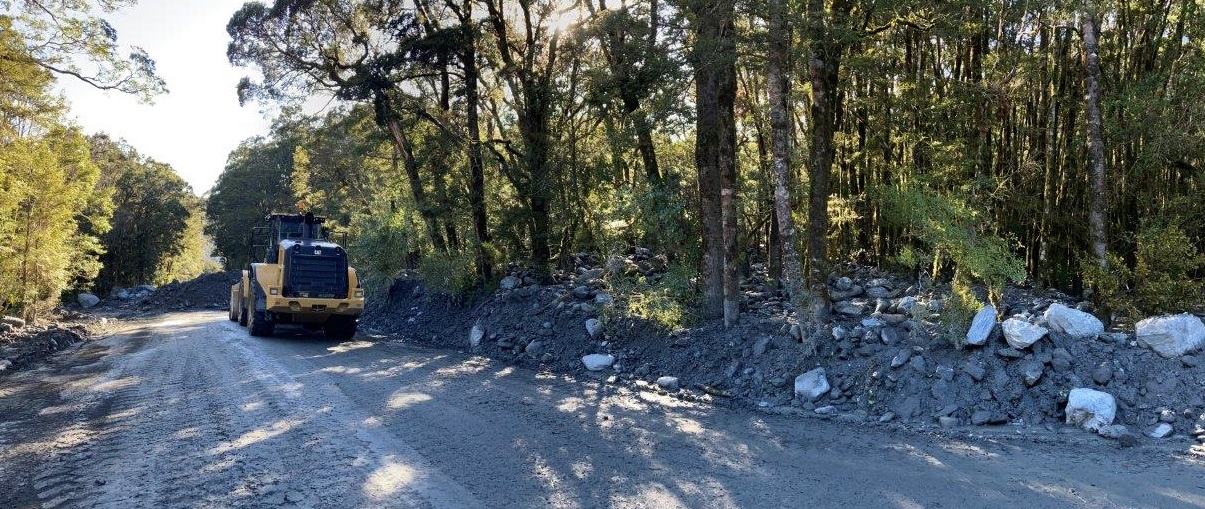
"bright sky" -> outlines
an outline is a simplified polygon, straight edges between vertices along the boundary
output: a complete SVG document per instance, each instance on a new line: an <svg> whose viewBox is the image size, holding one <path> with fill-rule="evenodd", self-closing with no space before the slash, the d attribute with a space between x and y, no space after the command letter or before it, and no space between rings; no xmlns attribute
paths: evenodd
<svg viewBox="0 0 1205 509"><path fill-rule="evenodd" d="M248 70L234 68L227 61L225 51L229 39L225 31L227 20L246 0L141 0L137 5L106 18L117 30L119 45L143 47L156 62L159 76L165 80L170 93L157 98L154 105L139 104L135 98L116 92L101 92L67 76L58 79L64 94L71 104L71 115L89 133L106 132L116 139L124 139L142 154L172 166L200 195L210 189L225 166L227 156L243 139L267 133L269 124L256 104L239 107L236 86L240 78L249 74Z"/></svg>

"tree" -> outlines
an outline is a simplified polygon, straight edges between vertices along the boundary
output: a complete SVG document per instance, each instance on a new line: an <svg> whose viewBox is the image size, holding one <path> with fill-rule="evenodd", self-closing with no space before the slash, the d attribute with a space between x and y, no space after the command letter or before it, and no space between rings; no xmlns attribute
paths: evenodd
<svg viewBox="0 0 1205 509"><path fill-rule="evenodd" d="M767 78L770 113L771 141L774 176L774 190L775 212L782 249L784 280L789 300L796 309L800 308L807 294L799 255L795 243L795 229L790 198L792 137L791 117L791 64L792 34L788 4L786 0L768 0L769 27L767 55Z"/></svg>

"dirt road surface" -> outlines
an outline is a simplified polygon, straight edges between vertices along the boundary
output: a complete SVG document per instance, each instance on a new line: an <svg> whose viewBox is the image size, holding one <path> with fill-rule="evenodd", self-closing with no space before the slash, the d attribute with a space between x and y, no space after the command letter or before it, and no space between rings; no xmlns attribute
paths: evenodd
<svg viewBox="0 0 1205 509"><path fill-rule="evenodd" d="M1171 446L1119 449L1116 443L1068 433L1046 442L1001 438L959 439L846 422L806 419L694 404L597 380L536 373L462 353L417 348L399 339L363 337L343 344L295 333L268 339L252 338L219 312L170 314L55 357L47 366L0 380L0 508L414 507L703 508L832 507L850 508L991 507L1177 508L1205 506L1205 464Z"/></svg>

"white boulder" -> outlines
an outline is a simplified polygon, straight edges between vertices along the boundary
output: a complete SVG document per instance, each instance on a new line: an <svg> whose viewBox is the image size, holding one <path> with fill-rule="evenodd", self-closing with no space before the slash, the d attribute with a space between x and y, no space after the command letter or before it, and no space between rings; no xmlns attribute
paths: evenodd
<svg viewBox="0 0 1205 509"><path fill-rule="evenodd" d="M1027 348L1034 344L1048 333L1047 329L1038 325L1032 324L1024 320L1013 318L1009 318L1003 322L1002 327L1004 338L1009 345L1019 350Z"/></svg>
<svg viewBox="0 0 1205 509"><path fill-rule="evenodd" d="M680 385L679 379L677 377L669 376L663 376L656 379L656 384L661 388L667 391L675 391L679 389Z"/></svg>
<svg viewBox="0 0 1205 509"><path fill-rule="evenodd" d="M1085 312L1070 308L1062 304L1055 303L1050 305L1044 314L1044 318L1052 331L1064 334L1074 339L1089 339L1094 338L1104 332L1104 326L1102 322L1090 313Z"/></svg>
<svg viewBox="0 0 1205 509"><path fill-rule="evenodd" d="M95 306L100 303L100 298L93 294L89 293L82 293L77 296L77 300L80 305L85 309L90 308Z"/></svg>
<svg viewBox="0 0 1205 509"><path fill-rule="evenodd" d="M966 342L968 345L979 346L985 344L991 335L996 323L996 309L990 305L986 305L975 316L966 335Z"/></svg>
<svg viewBox="0 0 1205 509"><path fill-rule="evenodd" d="M1177 357L1196 350L1205 345L1205 323L1192 314L1185 313L1181 315L1153 317L1140 321L1136 325L1136 338L1139 342L1144 343L1164 358Z"/></svg>
<svg viewBox="0 0 1205 509"><path fill-rule="evenodd" d="M614 364L615 360L614 356L607 354L590 354L582 357L582 361L588 371L600 371L610 367Z"/></svg>
<svg viewBox="0 0 1205 509"><path fill-rule="evenodd" d="M1111 394L1086 388L1077 388L1070 391L1066 408L1066 423L1076 425L1093 432L1100 430L1104 426L1110 425L1115 417L1117 408L1115 399Z"/></svg>
<svg viewBox="0 0 1205 509"><path fill-rule="evenodd" d="M795 380L794 386L794 390L796 397L806 401L813 401L829 391L831 387L827 380L824 368L820 367L798 376Z"/></svg>

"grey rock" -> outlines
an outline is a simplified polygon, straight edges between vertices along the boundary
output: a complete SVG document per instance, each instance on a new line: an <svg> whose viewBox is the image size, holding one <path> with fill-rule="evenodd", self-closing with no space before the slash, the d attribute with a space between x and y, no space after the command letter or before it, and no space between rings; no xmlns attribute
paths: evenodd
<svg viewBox="0 0 1205 509"><path fill-rule="evenodd" d="M842 301L834 305L834 311L839 314L849 316L859 316L865 313L867 307L865 303L853 301Z"/></svg>
<svg viewBox="0 0 1205 509"><path fill-rule="evenodd" d="M971 417L971 421L972 425L980 426L985 425L989 423L992 417L992 412L985 410L979 410L974 413Z"/></svg>
<svg viewBox="0 0 1205 509"><path fill-rule="evenodd" d="M954 368L947 366L938 366L935 370L935 375L942 380L949 382L953 380L954 374Z"/></svg>
<svg viewBox="0 0 1205 509"><path fill-rule="evenodd" d="M518 277L512 276L506 276L501 280L499 284L499 288L503 290L513 290L521 285L521 281Z"/></svg>
<svg viewBox="0 0 1205 509"><path fill-rule="evenodd" d="M919 356L913 356L909 362L910 366L917 371L922 373L927 371L927 362L923 357Z"/></svg>
<svg viewBox="0 0 1205 509"><path fill-rule="evenodd" d="M1196 356L1192 355L1183 355L1180 360L1183 365L1188 368L1194 368L1199 364L1199 360Z"/></svg>
<svg viewBox="0 0 1205 509"><path fill-rule="evenodd" d="M898 344L904 340L905 336L904 332L897 328L893 327L885 327L880 332L880 337L883 343L890 345Z"/></svg>
<svg viewBox="0 0 1205 509"><path fill-rule="evenodd" d="M77 296L77 301L82 307L86 309L91 308L99 304L100 300L96 295L89 293L82 293Z"/></svg>
<svg viewBox="0 0 1205 509"><path fill-rule="evenodd" d="M902 366L908 362L912 355L912 350L909 348L903 348L894 356L890 364L891 368L898 368Z"/></svg>
<svg viewBox="0 0 1205 509"><path fill-rule="evenodd" d="M1111 380L1113 376L1113 370L1108 361L1104 361L1093 370L1092 374L1092 378L1095 383L1102 386L1107 385Z"/></svg>
<svg viewBox="0 0 1205 509"><path fill-rule="evenodd" d="M597 339L601 335L603 327L602 322L597 319L591 318L586 320L584 324L586 330L592 339Z"/></svg>
<svg viewBox="0 0 1205 509"><path fill-rule="evenodd" d="M21 318L13 316L2 316L0 319L0 323L8 324L14 328L23 328L26 324L25 320Z"/></svg>
<svg viewBox="0 0 1205 509"><path fill-rule="evenodd" d="M1205 325L1200 318L1187 313L1181 315L1153 317L1140 321L1136 325L1136 337L1137 341L1146 345L1164 358L1174 358L1200 349L1205 343Z"/></svg>
<svg viewBox="0 0 1205 509"><path fill-rule="evenodd" d="M305 499L304 495L297 491L291 490L284 495L285 502L297 504Z"/></svg>
<svg viewBox="0 0 1205 509"><path fill-rule="evenodd" d="M1171 424L1165 422L1159 424L1153 429L1148 432L1147 436L1157 439L1161 439L1167 437L1173 432L1173 428Z"/></svg>
<svg viewBox="0 0 1205 509"><path fill-rule="evenodd" d="M881 286L873 286L866 289L864 294L869 298L878 299L885 298L889 296L891 292L887 289Z"/></svg>
<svg viewBox="0 0 1205 509"><path fill-rule="evenodd" d="M1044 366L1041 362L1035 361L1027 361L1022 367L1022 373L1026 387L1032 387L1040 381L1044 371Z"/></svg>
<svg viewBox="0 0 1205 509"><path fill-rule="evenodd" d="M977 382L982 380L986 373L986 368L980 363L972 361L968 361L963 367L963 371L969 375L973 380Z"/></svg>
<svg viewBox="0 0 1205 509"><path fill-rule="evenodd" d="M615 360L614 356L607 354L591 354L582 357L582 362L589 371L600 371L610 367L614 364Z"/></svg>
<svg viewBox="0 0 1205 509"><path fill-rule="evenodd" d="M888 411L878 418L879 423L885 423L890 422L896 418L896 413Z"/></svg>
<svg viewBox="0 0 1205 509"><path fill-rule="evenodd" d="M835 340L840 341L845 339L850 336L850 331L842 326L837 326L832 329L831 334Z"/></svg>
<svg viewBox="0 0 1205 509"><path fill-rule="evenodd" d="M1059 332L1073 339L1089 339L1094 338L1104 332L1104 326L1102 322L1091 314L1071 308L1059 303L1049 305L1043 316L1050 330Z"/></svg>
<svg viewBox="0 0 1205 509"><path fill-rule="evenodd" d="M1020 351L1010 347L1006 348L1000 348L996 350L996 354L1001 357L1008 359L1018 359L1024 357L1024 353Z"/></svg>
<svg viewBox="0 0 1205 509"><path fill-rule="evenodd" d="M917 299L912 296L906 296L901 298L896 305L896 307L900 312L905 313L910 313L917 304Z"/></svg>
<svg viewBox="0 0 1205 509"><path fill-rule="evenodd" d="M614 300L612 296L604 292L599 292L595 295L594 304L600 306L604 306L608 305L613 304Z"/></svg>
<svg viewBox="0 0 1205 509"><path fill-rule="evenodd" d="M545 352L541 357L541 362L546 363L551 363L555 361L557 357L553 354L549 352Z"/></svg>
<svg viewBox="0 0 1205 509"><path fill-rule="evenodd" d="M604 272L604 268L594 268L596 269L591 269L584 272L575 279L575 284L580 285L585 285L601 277Z"/></svg>
<svg viewBox="0 0 1205 509"><path fill-rule="evenodd" d="M769 336L763 336L756 341L753 346L752 350L755 357L759 357L762 355L764 355L770 343L771 339Z"/></svg>
<svg viewBox="0 0 1205 509"><path fill-rule="evenodd" d="M656 381L657 385L664 390L669 391L677 391L680 386L679 380L677 377L669 376L661 376Z"/></svg>
<svg viewBox="0 0 1205 509"><path fill-rule="evenodd" d="M829 391L831 387L827 379L824 367L819 367L798 376L795 380L794 385L794 392L796 397L804 401L813 401Z"/></svg>
<svg viewBox="0 0 1205 509"><path fill-rule="evenodd" d="M1096 432L1099 436L1119 441L1124 446L1132 446L1136 442L1136 438L1125 425L1120 424L1102 425Z"/></svg>
<svg viewBox="0 0 1205 509"><path fill-rule="evenodd" d="M544 345L542 341L537 340L531 342L525 347L524 352L530 356L534 358L544 353Z"/></svg>
<svg viewBox="0 0 1205 509"><path fill-rule="evenodd" d="M582 285L574 288L572 292L573 297L579 300L587 300L593 298L594 292L587 286Z"/></svg>
<svg viewBox="0 0 1205 509"><path fill-rule="evenodd" d="M843 276L837 279L834 283L834 288L839 291L849 291L853 286L852 280L848 277Z"/></svg>
<svg viewBox="0 0 1205 509"><path fill-rule="evenodd" d="M965 338L968 345L979 346L985 344L991 335L992 331L996 324L996 310L994 306L988 305L983 307L974 317Z"/></svg>
<svg viewBox="0 0 1205 509"><path fill-rule="evenodd" d="M1043 337L1047 335L1048 331L1046 328L1015 318L1009 318L1000 325L1005 339L1008 344L1014 348L1021 350L1028 348Z"/></svg>
<svg viewBox="0 0 1205 509"><path fill-rule="evenodd" d="M834 415L838 413L837 407L830 405L825 405L827 406L822 406L815 409L814 412L821 415Z"/></svg>
<svg viewBox="0 0 1205 509"><path fill-rule="evenodd" d="M479 321L471 329L469 335L469 343L471 347L475 348L479 346L485 335L485 330Z"/></svg>
<svg viewBox="0 0 1205 509"><path fill-rule="evenodd" d="M946 428L951 428L956 426L959 424L959 420L955 417L949 416L942 416L937 419L940 426Z"/></svg>
<svg viewBox="0 0 1205 509"><path fill-rule="evenodd" d="M861 323L862 326L868 329L875 329L883 327L886 325L886 322L879 318L875 317L869 317L862 320Z"/></svg>
<svg viewBox="0 0 1205 509"><path fill-rule="evenodd" d="M1115 398L1109 393L1086 388L1075 388L1070 391L1065 412L1066 416L1066 423L1079 426L1089 431L1097 431L1102 427L1111 424L1116 414L1117 407Z"/></svg>

